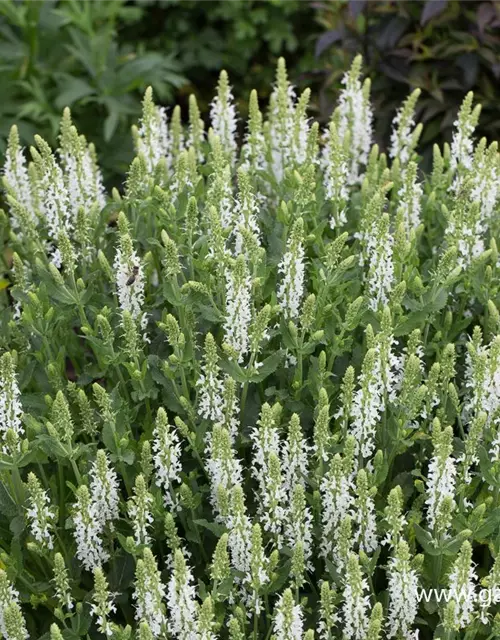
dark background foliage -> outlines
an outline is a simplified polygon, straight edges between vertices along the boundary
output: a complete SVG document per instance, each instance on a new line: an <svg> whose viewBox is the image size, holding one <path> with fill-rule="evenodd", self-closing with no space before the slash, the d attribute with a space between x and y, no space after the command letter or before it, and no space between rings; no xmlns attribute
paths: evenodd
<svg viewBox="0 0 500 640"><path fill-rule="evenodd" d="M324 120L332 109L341 75L356 53L363 53L366 73L372 78L372 98L374 102L377 137L379 142L387 141L395 110L410 91L418 87L422 89L422 95L418 104L418 117L425 126L421 142L423 150L429 152L432 143L450 139L452 126L459 106L466 92L474 90L476 100L482 103L483 109L478 133L493 140L500 137L500 114L498 108L500 96L500 2L450 0L371 2L360 0L347 2L314 2L317 18L324 30L316 42L316 75L321 76L317 109Z"/></svg>
<svg viewBox="0 0 500 640"><path fill-rule="evenodd" d="M415 0L372 1L356 0L311 1L307 0L147 0L139 3L122 0L1 0L0 13L0 152L4 147L10 124L17 121L24 144L31 144L33 133L38 131L54 146L61 109L69 104L79 129L95 142L107 177L120 181L132 157L128 129L139 116L141 96L146 86L152 84L157 100L165 104L180 103L184 111L189 93L195 92L205 115L221 68L227 68L243 117L250 89L257 88L264 105L269 92L277 57L285 55L294 84L313 87L313 112L323 122L327 121L336 101L341 77L358 51L364 54L366 73L371 76L377 141L385 147L395 109L414 87L422 88L418 116L425 125L421 151L428 157L433 142L448 140L460 101L469 89L484 106L479 133L493 139L500 137L499 90L500 66L500 1L433 0L426 2Z"/></svg>

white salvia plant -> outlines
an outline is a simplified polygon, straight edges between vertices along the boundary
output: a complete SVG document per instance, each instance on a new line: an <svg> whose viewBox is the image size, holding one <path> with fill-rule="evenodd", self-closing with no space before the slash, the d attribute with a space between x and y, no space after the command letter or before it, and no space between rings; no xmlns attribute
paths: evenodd
<svg viewBox="0 0 500 640"><path fill-rule="evenodd" d="M290 237L287 242L286 251L278 268L278 270L282 277L278 286L277 295L278 303L286 320L296 321L299 316L304 295L305 264L304 257L303 234L303 221L300 217L294 224L291 230Z"/></svg>
<svg viewBox="0 0 500 640"><path fill-rule="evenodd" d="M271 152L271 168L278 183L284 179L285 170L292 161L292 138L294 111L295 92L288 79L284 58L279 58L277 67L275 87L270 97L268 139Z"/></svg>
<svg viewBox="0 0 500 640"><path fill-rule="evenodd" d="M304 438L300 422L299 414L293 413L290 419L286 440L282 443L282 464L284 488L289 500L297 484L304 486L308 475L308 459L311 451L311 447Z"/></svg>
<svg viewBox="0 0 500 640"><path fill-rule="evenodd" d="M116 612L116 607L112 600L109 590L108 582L101 568L98 567L94 569L94 588L93 603L91 606L91 615L95 616L99 632L109 637L113 637L113 629L109 619L109 615Z"/></svg>
<svg viewBox="0 0 500 640"><path fill-rule="evenodd" d="M26 208L35 223L37 220L37 212L35 208L36 196L33 192L34 188L28 170L26 158L20 145L19 134L17 126L13 125L10 130L5 158L5 162L3 170L3 184L7 193L16 201ZM20 226L20 222L16 217L11 205L12 225L17 230Z"/></svg>
<svg viewBox="0 0 500 640"><path fill-rule="evenodd" d="M230 512L227 524L229 531L228 543L230 554L232 567L237 571L246 575L250 569L250 552L251 522L247 514L245 502L245 497L241 485L236 485L230 497Z"/></svg>
<svg viewBox="0 0 500 640"><path fill-rule="evenodd" d="M339 526L344 517L350 513L353 503L353 482L351 477L350 460L342 457L337 452L331 460L329 470L322 479L320 487L322 507L322 529L321 554L325 557L330 557L337 543L339 531Z"/></svg>
<svg viewBox="0 0 500 640"><path fill-rule="evenodd" d="M166 506L177 507L177 499L174 489L175 484L180 483L181 463L181 447L178 435L176 429L169 424L165 410L161 406L158 410L153 433L154 438L153 442L154 462L156 474L156 485L162 487L164 500Z"/></svg>
<svg viewBox="0 0 500 640"><path fill-rule="evenodd" d="M109 553L104 549L103 542L103 530L104 524L97 510L97 505L92 499L87 486L83 485L78 488L76 495L77 501L74 507L73 523L75 529L74 533L77 549L76 555L86 570L91 571L95 568L100 566L109 559Z"/></svg>
<svg viewBox="0 0 500 640"><path fill-rule="evenodd" d="M138 127L133 127L133 135L136 153L142 155L146 163L147 169L151 173L155 170L160 160L164 159L169 168L172 163L172 158L169 152L169 137L167 119L166 113L164 107L158 107L154 104L152 88L148 87L144 95L142 116Z"/></svg>
<svg viewBox="0 0 500 640"><path fill-rule="evenodd" d="M338 134L341 144L347 139L348 143L345 148L349 149L348 174L348 182L351 186L360 180L360 169L362 165L366 165L372 142L372 122L373 116L369 98L370 90L370 80L366 79L362 85L360 78L362 61L362 57L358 55L354 60L350 70L344 76L342 80L344 87L340 93L338 105L332 117L337 127Z"/></svg>
<svg viewBox="0 0 500 640"><path fill-rule="evenodd" d="M50 503L48 492L43 489L38 479L33 472L29 472L27 486L29 498L29 506L27 510L27 515L30 525L30 530L36 541L42 548L53 549L54 544L53 539L54 522L56 514Z"/></svg>
<svg viewBox="0 0 500 640"><path fill-rule="evenodd" d="M427 510L427 520L430 530L437 535L446 535L450 524L452 512L456 508L455 497L456 467L452 454L453 448L452 442L453 432L451 427L442 428L437 417L433 422L432 434L433 450L433 456L430 462L428 473L426 506Z"/></svg>
<svg viewBox="0 0 500 640"><path fill-rule="evenodd" d="M101 210L105 204L103 180L97 161L94 146L88 144L84 136L79 135L75 127L72 123L70 111L67 107L63 113L60 128L60 146L59 153L65 181L69 196L69 202L72 213L72 217L75 221L79 211L82 207L86 214L96 203Z"/></svg>
<svg viewBox="0 0 500 640"><path fill-rule="evenodd" d="M361 550L368 554L374 551L377 547L377 537L376 528L375 507L373 499L373 493L376 493L376 487L369 487L367 474L365 469L360 469L356 478L356 495L353 507L352 513L354 528L356 533L355 538Z"/></svg>
<svg viewBox="0 0 500 640"><path fill-rule="evenodd" d="M415 89L406 99L399 109L393 122L393 127L391 135L391 142L389 154L392 159L398 159L399 163L402 168L406 167L412 158L422 130L422 125L415 126L415 106L421 93L420 89Z"/></svg>
<svg viewBox="0 0 500 640"><path fill-rule="evenodd" d="M417 573L412 567L408 544L404 540L400 540L389 561L387 571L389 599L387 626L388 637L413 638L412 627L417 616L419 591Z"/></svg>
<svg viewBox="0 0 500 640"><path fill-rule="evenodd" d="M326 197L331 201L333 210L332 216L330 219L330 225L333 229L338 228L347 223L346 211L349 195L347 154L338 134L336 125L333 120L329 127L329 131L328 142L325 148L324 154L325 160L324 185Z"/></svg>
<svg viewBox="0 0 500 640"><path fill-rule="evenodd" d="M103 527L108 524L113 530L113 521L119 517L119 487L117 474L111 466L108 455L103 449L97 451L96 459L91 468L90 473L90 483L91 497L97 517L102 524Z"/></svg>
<svg viewBox="0 0 500 640"><path fill-rule="evenodd" d="M143 553L143 557L138 559L136 568L135 579L135 589L133 595L135 602L136 611L135 618L139 621L144 621L148 624L154 638L160 637L166 633L166 629L167 619L165 613L165 606L164 601L166 594L166 589L161 579L156 560L150 549L146 547Z"/></svg>
<svg viewBox="0 0 500 640"><path fill-rule="evenodd" d="M462 545L448 577L448 584L451 596L447 606L450 613L450 617L453 621L453 628L457 631L466 627L470 624L474 616L475 602L474 596L477 585L477 576L472 559L472 548L470 542L466 540ZM445 625L448 617L447 615L445 618Z"/></svg>
<svg viewBox="0 0 500 640"><path fill-rule="evenodd" d="M148 545L151 541L149 530L154 519L151 511L153 503L153 497L148 491L146 482L143 475L141 473L136 477L133 496L129 500L127 506L127 511L132 523L134 534L134 538L137 545Z"/></svg>
<svg viewBox="0 0 500 640"><path fill-rule="evenodd" d="M279 597L275 608L273 629L276 640L302 640L303 636L303 615L300 605L296 604L291 589L286 589Z"/></svg>
<svg viewBox="0 0 500 640"><path fill-rule="evenodd" d="M8 448L6 444L6 436L9 431L15 434L16 440L24 435L24 429L22 421L23 411L20 397L21 397L15 366L15 359L11 353L7 352L0 357L0 433L2 441L2 449L4 453L8 453Z"/></svg>
<svg viewBox="0 0 500 640"><path fill-rule="evenodd" d="M460 168L460 170L466 170L472 168L473 150L473 140L472 136L477 125L481 109L481 105L476 105L473 109L473 93L469 92L463 102L458 113L457 119L454 124L455 128L451 145L450 165L453 170Z"/></svg>
<svg viewBox="0 0 500 640"><path fill-rule="evenodd" d="M230 495L234 487L241 484L243 476L243 471L241 463L237 458L232 447L231 436L227 428L221 425L214 425L210 439L207 446L207 456L206 465L207 471L210 477L211 487L211 494L210 499L216 513L216 519L225 522L229 515L227 503L221 503L220 499L221 495L220 488L224 488L224 495Z"/></svg>
<svg viewBox="0 0 500 640"><path fill-rule="evenodd" d="M36 148L32 147L31 152L35 168L37 195L41 213L46 225L49 238L52 243L50 250L50 258L57 268L61 265L61 254L55 247L61 230L65 231L71 239L75 223L73 216L68 191L66 187L63 172L47 143L39 136L35 136Z"/></svg>
<svg viewBox="0 0 500 640"><path fill-rule="evenodd" d="M187 564L182 552L179 548L175 553L174 558L174 564L172 574L168 584L167 603L169 614L168 629L172 635L180 640L191 640L197 637L196 633L198 612L198 606L196 600L196 591L193 583L194 581L191 571Z"/></svg>
<svg viewBox="0 0 500 640"><path fill-rule="evenodd" d="M222 422L224 418L223 411L224 406L223 391L223 382L220 374L219 359L216 343L212 334L208 332L205 338L205 349L202 370L197 382L199 389L199 393L198 414L202 417L217 422Z"/></svg>
<svg viewBox="0 0 500 640"><path fill-rule="evenodd" d="M226 317L224 325L224 337L225 341L235 353L235 357L240 364L249 351L249 330L252 319L252 303L251 280L244 256L240 256L226 268Z"/></svg>
<svg viewBox="0 0 500 640"><path fill-rule="evenodd" d="M236 108L234 104L234 100L226 71L222 70L220 74L217 89L217 94L213 100L211 106L210 115L211 125L214 132L219 138L223 148L227 154L230 161L233 164L236 158L237 144L236 140L237 120Z"/></svg>
<svg viewBox="0 0 500 640"><path fill-rule="evenodd" d="M145 279L141 262L133 246L132 239L129 232L128 222L124 214L120 213L118 219L119 237L114 264L117 294L121 310L129 312L132 318L139 323L141 329L145 330L147 322L147 315L143 311L145 296Z"/></svg>
<svg viewBox="0 0 500 640"><path fill-rule="evenodd" d="M365 640L369 624L369 617L370 599L368 595L368 583L362 572L358 555L351 553L348 560L345 574L343 595L344 601L342 609L343 630L346 638L350 640Z"/></svg>
<svg viewBox="0 0 500 640"><path fill-rule="evenodd" d="M376 427L384 408L381 385L380 362L376 349L372 348L366 352L359 378L357 391L355 392L351 408L351 420L350 432L355 438L357 450L361 451L361 455L366 459L371 456L375 448L375 439Z"/></svg>
<svg viewBox="0 0 500 640"><path fill-rule="evenodd" d="M406 232L409 235L411 231L415 231L419 226L421 222L421 202L423 194L423 189L417 178L417 164L414 162L409 162L403 177L402 183L398 193L398 199L399 211L403 221Z"/></svg>

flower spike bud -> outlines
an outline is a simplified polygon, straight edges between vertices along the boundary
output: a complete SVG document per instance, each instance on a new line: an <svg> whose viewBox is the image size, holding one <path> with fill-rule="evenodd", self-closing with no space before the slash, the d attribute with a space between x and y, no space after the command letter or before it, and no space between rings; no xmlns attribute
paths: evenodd
<svg viewBox="0 0 500 640"><path fill-rule="evenodd" d="M173 487L174 483L181 483L181 463L180 459L181 453L181 448L178 435L176 429L170 426L165 410L161 406L158 410L153 433L154 438L153 443L154 461L156 472L156 485L162 487L163 491L165 506L177 507L177 499L173 491Z"/></svg>
<svg viewBox="0 0 500 640"><path fill-rule="evenodd" d="M370 599L367 594L368 590L368 582L363 576L358 555L351 553L348 560L344 584L344 602L342 610L345 637L349 640L365 640L370 621L368 615Z"/></svg>
<svg viewBox="0 0 500 640"><path fill-rule="evenodd" d="M153 517L151 513L151 509L153 504L153 497L148 491L144 476L141 474L136 477L134 489L134 494L129 500L127 506L128 515L131 519L134 532L134 538L137 545L146 545L150 544L151 540L148 530L153 522Z"/></svg>
<svg viewBox="0 0 500 640"><path fill-rule="evenodd" d="M249 350L249 330L252 319L252 306L251 280L244 256L240 255L230 266L226 267L226 317L224 325L225 340L238 355L238 362L242 363Z"/></svg>
<svg viewBox="0 0 500 640"><path fill-rule="evenodd" d="M452 455L453 447L452 443L453 431L451 427L442 428L436 418L433 423L433 429L432 438L434 453L429 466L427 485L427 497L426 501L428 526L437 535L446 535L451 522L452 511L456 508L455 499L456 465Z"/></svg>
<svg viewBox="0 0 500 640"><path fill-rule="evenodd" d="M27 630L25 621L19 604L15 601L11 601L5 608L3 612L3 625L5 629L4 636L7 640L26 640L29 636Z"/></svg>
<svg viewBox="0 0 500 640"><path fill-rule="evenodd" d="M24 435L24 428L22 424L23 411L21 401L21 395L17 379L15 360L12 353L6 352L0 358L0 433L4 439L8 431L12 430L18 439ZM5 453L9 452L4 445L2 448Z"/></svg>
<svg viewBox="0 0 500 640"><path fill-rule="evenodd" d="M223 419L223 400L222 396L223 388L223 384L220 378L219 357L217 351L217 346L214 338L211 333L207 333L205 340L204 364L197 385L200 389L200 400L198 408L198 414L202 417L220 423Z"/></svg>
<svg viewBox="0 0 500 640"><path fill-rule="evenodd" d="M87 486L83 485L77 489L76 495L77 501L74 507L73 523L75 528L74 535L77 547L77 551L76 556L81 562L85 570L91 571L96 567L100 566L109 559L109 554L104 550L102 541L103 525L95 504L92 500Z"/></svg>
<svg viewBox="0 0 500 640"><path fill-rule="evenodd" d="M141 558L137 562L135 577L135 587L133 595L136 610L135 619L141 622L143 621L148 624L154 639L165 635L167 620L165 613L165 606L163 601L166 595L166 589L161 580L161 575L155 558L150 549L146 547Z"/></svg>
<svg viewBox="0 0 500 640"><path fill-rule="evenodd" d="M68 402L62 391L58 391L56 395L55 399L51 408L51 422L59 438L66 443L70 443L73 437L74 431L74 423L70 411Z"/></svg>
<svg viewBox="0 0 500 640"><path fill-rule="evenodd" d="M276 640L302 640L303 636L303 616L300 605L296 604L291 589L286 589L279 597L275 608L273 629Z"/></svg>
<svg viewBox="0 0 500 640"><path fill-rule="evenodd" d="M286 251L278 268L279 273L282 274L282 279L278 287L277 293L278 303L286 320L295 320L299 317L302 301L304 294L304 279L305 273L303 240L304 230L303 220L300 217L293 225L287 244Z"/></svg>
<svg viewBox="0 0 500 640"><path fill-rule="evenodd" d="M109 456L102 448L97 451L96 459L92 465L90 471L90 484L92 501L95 506L97 516L103 525L109 524L111 530L113 530L113 520L119 519L119 488L118 477L111 465L109 460Z"/></svg>
<svg viewBox="0 0 500 640"><path fill-rule="evenodd" d="M366 636L366 640L380 640L382 631L383 623L383 608L381 603L377 602L373 608L371 613L370 620ZM411 640L418 640L418 635L407 636Z"/></svg>
<svg viewBox="0 0 500 640"><path fill-rule="evenodd" d="M116 612L116 607L113 603L109 590L108 582L101 568L98 567L94 569L94 588L93 603L91 606L91 615L96 618L97 625L99 632L107 636L112 636L113 633L112 626L108 619L109 614Z"/></svg>
<svg viewBox="0 0 500 640"><path fill-rule="evenodd" d="M235 104L226 70L222 70L219 77L217 88L217 94L212 102L210 113L211 125L215 135L219 137L223 148L227 154L230 161L233 165L236 157L237 144L236 141L237 119Z"/></svg>
<svg viewBox="0 0 500 640"><path fill-rule="evenodd" d="M359 54L354 60L350 69L343 77L342 82L345 88L341 91L337 108L332 116L337 128L339 137L342 145L347 136L349 140L349 164L348 183L352 185L360 181L360 165L366 165L372 142L372 124L373 116L369 98L370 84L368 78L362 86L360 79L362 62L362 58Z"/></svg>
<svg viewBox="0 0 500 640"><path fill-rule="evenodd" d="M9 637L6 626L5 613L10 604L14 604L19 606L19 593L10 582L6 572L2 569L0 569L0 632L7 640ZM23 636L23 640L26 636Z"/></svg>
<svg viewBox="0 0 500 640"><path fill-rule="evenodd" d="M63 557L58 551L54 557L54 576L53 580L55 587L55 592L57 601L60 608L70 611L75 607L72 598L68 578L68 574Z"/></svg>
<svg viewBox="0 0 500 640"><path fill-rule="evenodd" d="M169 618L168 627L169 631L172 635L180 640L188 640L193 637L196 637L197 615L196 591L193 584L194 580L190 569L187 564L182 551L179 549L175 551L174 560L173 572L168 585L168 590L167 601L169 612Z"/></svg>
<svg viewBox="0 0 500 640"><path fill-rule="evenodd" d="M224 533L218 541L214 553L211 568L211 577L214 582L221 582L228 578L230 574L230 561L228 551L228 533Z"/></svg>
<svg viewBox="0 0 500 640"><path fill-rule="evenodd" d="M410 637L411 629L417 615L419 603L418 599L419 595L418 578L415 570L413 569L408 544L402 539L395 549L394 554L389 560L387 571L389 586L388 628L388 637Z"/></svg>
<svg viewBox="0 0 500 640"><path fill-rule="evenodd" d="M403 168L405 167L412 158L420 134L421 128L418 131L415 127L415 106L417 101L421 94L421 90L417 88L408 96L399 109L393 122L393 127L391 135L391 146L389 152L390 157L393 159L397 158Z"/></svg>
<svg viewBox="0 0 500 640"><path fill-rule="evenodd" d="M55 512L51 507L48 492L44 491L37 477L31 471L28 475L28 480L27 484L29 507L27 511L31 532L35 539L41 546L50 550L53 549L53 533L55 516Z"/></svg>
<svg viewBox="0 0 500 640"><path fill-rule="evenodd" d="M257 90L252 90L250 94L249 105L249 116L244 143L241 150L242 168L247 171L253 176L266 168L266 141L263 133L262 114L259 108Z"/></svg>
<svg viewBox="0 0 500 640"><path fill-rule="evenodd" d="M454 124L456 128L452 139L450 163L452 169L455 170L459 165L469 170L472 165L473 142L472 135L478 123L481 107L478 103L473 110L472 105L474 96L470 91L465 98L459 110L457 118Z"/></svg>
<svg viewBox="0 0 500 640"><path fill-rule="evenodd" d="M187 143L188 148L192 147L195 151L198 162L203 163L204 159L204 155L202 146L204 141L204 123L200 116L200 113L195 95L191 94L189 98L189 133Z"/></svg>
<svg viewBox="0 0 500 640"><path fill-rule="evenodd" d="M138 128L133 128L133 134L136 153L141 154L145 161L148 173L152 173L162 158L166 159L168 168L172 162L172 158L169 147L169 136L166 113L164 108L155 106L153 99L152 87L148 87L144 95L142 115Z"/></svg>
<svg viewBox="0 0 500 640"><path fill-rule="evenodd" d="M453 628L456 630L464 629L471 623L474 615L475 599L470 595L475 593L478 579L472 559L472 548L470 542L466 540L462 544L460 551L452 567L452 569L448 577L448 583L451 594L451 601L453 604Z"/></svg>

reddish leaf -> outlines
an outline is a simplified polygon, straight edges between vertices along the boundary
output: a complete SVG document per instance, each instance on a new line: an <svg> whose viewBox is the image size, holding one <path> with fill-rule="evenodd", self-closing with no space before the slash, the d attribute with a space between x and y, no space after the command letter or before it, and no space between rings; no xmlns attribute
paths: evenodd
<svg viewBox="0 0 500 640"><path fill-rule="evenodd" d="M349 5L349 12L352 18L356 18L362 12L365 7L366 3L366 0L350 0Z"/></svg>
<svg viewBox="0 0 500 640"><path fill-rule="evenodd" d="M481 33L483 35L485 26L494 18L496 14L494 9L492 5L488 2L484 2L479 5L477 13L477 24Z"/></svg>
<svg viewBox="0 0 500 640"><path fill-rule="evenodd" d="M428 21L442 13L446 8L448 3L447 0L427 0L422 11L420 23L424 26Z"/></svg>
<svg viewBox="0 0 500 640"><path fill-rule="evenodd" d="M318 57L327 49L334 43L342 39L345 33L344 27L339 29L331 30L326 32L317 40L315 50L315 56Z"/></svg>

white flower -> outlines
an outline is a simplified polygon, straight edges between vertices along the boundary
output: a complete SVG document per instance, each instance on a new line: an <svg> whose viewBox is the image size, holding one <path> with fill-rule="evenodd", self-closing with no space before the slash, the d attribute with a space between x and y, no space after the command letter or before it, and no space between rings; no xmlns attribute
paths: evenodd
<svg viewBox="0 0 500 640"><path fill-rule="evenodd" d="M241 462L237 459L231 446L231 436L228 430L224 427L220 425L215 425L207 446L207 453L206 468L210 478L211 494L210 500L217 513L216 519L224 522L228 514L222 512L222 508L219 502L218 492L220 487L223 487L229 496L235 486L241 484L243 476L243 472Z"/></svg>
<svg viewBox="0 0 500 640"><path fill-rule="evenodd" d="M121 310L129 311L133 318L137 319L141 316L144 299L145 284L142 266L136 252L132 251L128 257L121 248L117 248L114 264L114 268L116 272L116 283L119 302Z"/></svg>
<svg viewBox="0 0 500 640"><path fill-rule="evenodd" d="M164 502L166 506L176 506L176 500L173 494L173 482L180 483L181 463L180 458L181 452L181 448L176 429L170 426L164 409L160 408L158 412L153 433L154 438L153 442L154 460L156 471L156 485L163 487Z"/></svg>
<svg viewBox="0 0 500 640"><path fill-rule="evenodd" d="M224 325L225 340L238 354L238 362L242 362L249 349L249 329L252 319L252 312L251 305L252 301L251 288L251 279L247 269L244 257L240 256L236 261L232 269L226 269L226 317Z"/></svg>
<svg viewBox="0 0 500 640"><path fill-rule="evenodd" d="M12 602L19 604L19 593L13 586L8 579L6 572L2 569L0 569L0 633L8 640L9 636L5 627L5 622L4 618L5 610Z"/></svg>
<svg viewBox="0 0 500 640"><path fill-rule="evenodd" d="M273 629L276 640L302 640L303 636L303 615L299 604L295 604L293 595L290 589L286 589L279 597L276 604Z"/></svg>
<svg viewBox="0 0 500 640"><path fill-rule="evenodd" d="M369 622L368 612L370 607L370 599L368 593L368 582L362 575L358 557L355 554L351 553L348 560L343 592L344 602L342 610L344 623L344 634L347 639L352 640L365 640Z"/></svg>
<svg viewBox="0 0 500 640"><path fill-rule="evenodd" d="M359 166L367 163L372 141L372 125L373 115L368 94L369 84L362 85L359 79L361 70L361 57L357 55L349 72L344 75L342 83L345 87L340 93L338 106L335 114L338 119L338 132L341 143L349 134L349 142L350 162L348 178L349 184L356 184L360 179Z"/></svg>
<svg viewBox="0 0 500 640"><path fill-rule="evenodd" d="M37 542L51 550L53 547L53 531L55 516L55 512L50 506L50 501L48 492L43 490L38 480L34 474L30 473L28 476L29 507L27 510L27 516L30 523L30 530Z"/></svg>
<svg viewBox="0 0 500 640"><path fill-rule="evenodd" d="M191 571L187 565L182 551L178 549L175 553L173 573L168 584L168 592L167 601L169 612L169 621L168 625L169 631L173 636L179 640L198 640L198 636L196 631L197 625L197 614L196 591L193 584L194 580Z"/></svg>
<svg viewBox="0 0 500 640"><path fill-rule="evenodd" d="M10 353L5 353L0 360L0 433L3 437L4 443L6 431L11 430L20 438L24 433L22 422L23 411L20 399L21 394L19 388L13 359ZM5 444L2 448L5 453L8 453Z"/></svg>
<svg viewBox="0 0 500 640"><path fill-rule="evenodd" d="M135 138L136 152L143 154L149 172L153 172L160 160L164 157L169 168L172 162L172 158L169 152L169 139L166 112L164 108L155 106L152 97L152 90L149 86L145 93L143 104L143 112Z"/></svg>
<svg viewBox="0 0 500 640"><path fill-rule="evenodd" d="M418 578L416 573L411 567L411 560L407 543L401 540L393 556L389 560L387 572L389 597L388 616L388 637L402 637L408 640L414 638L411 628L417 615L418 609Z"/></svg>
<svg viewBox="0 0 500 640"><path fill-rule="evenodd" d="M104 450L100 449L90 471L90 479L91 497L96 514L103 526L110 522L111 530L113 527L113 521L119 517L119 487L117 474L110 465L108 456Z"/></svg>
<svg viewBox="0 0 500 640"><path fill-rule="evenodd" d="M97 505L92 502L88 489L85 485L81 485L77 491L77 502L74 508L73 522L75 529L74 535L77 547L76 557L81 561L84 568L89 571L100 566L109 559L109 555L103 548L102 536L103 530L103 522L97 510Z"/></svg>
<svg viewBox="0 0 500 640"><path fill-rule="evenodd" d="M292 229L290 238L287 243L287 249L278 267L278 271L282 276L277 292L278 303L286 319L295 320L299 317L302 301L304 294L304 281L305 275L304 252L302 240L303 224L300 218L294 225Z"/></svg>
<svg viewBox="0 0 500 640"><path fill-rule="evenodd" d="M223 147L227 151L232 163L235 161L237 146L236 138L237 124L236 109L234 103L234 99L228 81L227 73L223 70L220 74L217 90L217 94L212 102L210 112L211 125L214 132L219 137Z"/></svg>
<svg viewBox="0 0 500 640"><path fill-rule="evenodd" d="M150 549L146 547L142 558L137 561L135 586L133 597L136 602L136 610L135 619L138 621L143 621L147 622L154 637L164 636L167 619L165 615L163 600L166 594L166 590L164 585L161 580L161 576L155 559Z"/></svg>

